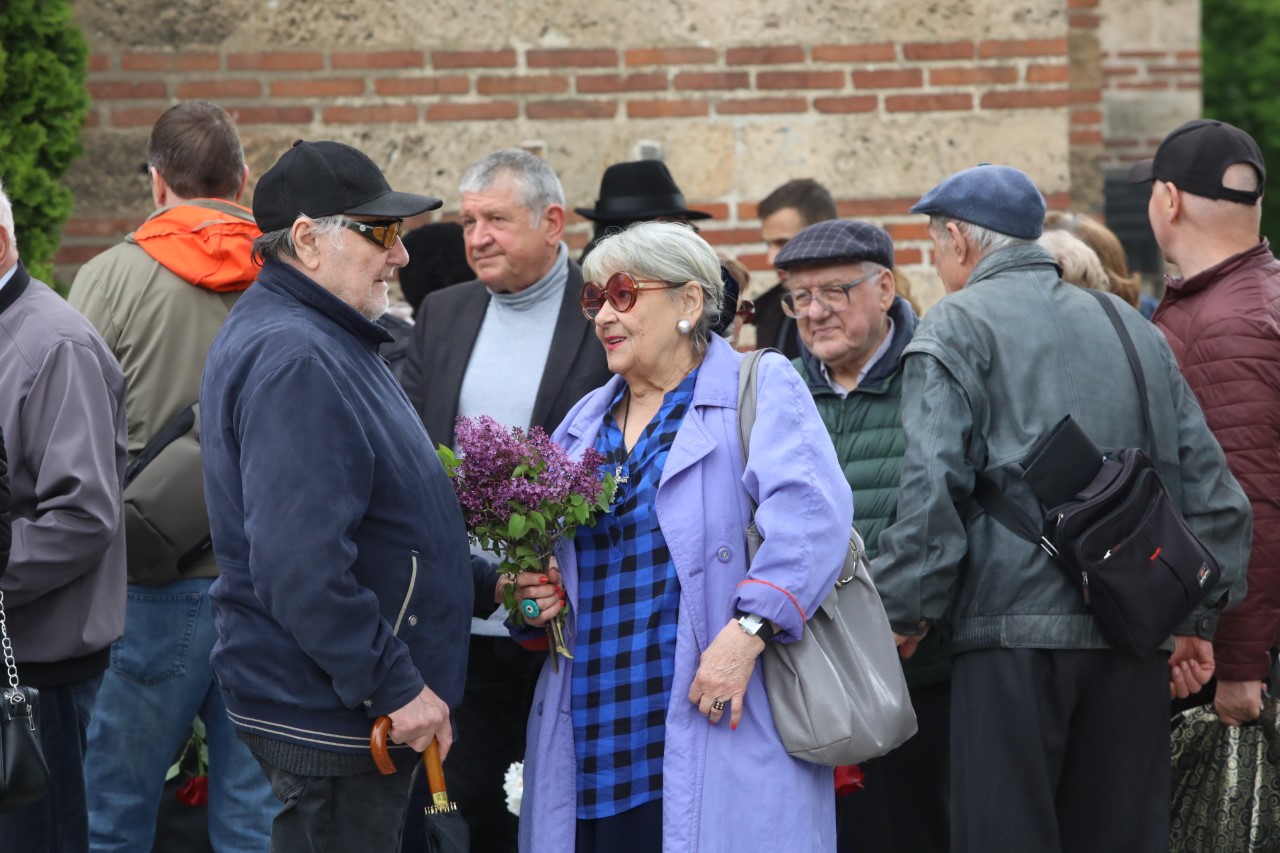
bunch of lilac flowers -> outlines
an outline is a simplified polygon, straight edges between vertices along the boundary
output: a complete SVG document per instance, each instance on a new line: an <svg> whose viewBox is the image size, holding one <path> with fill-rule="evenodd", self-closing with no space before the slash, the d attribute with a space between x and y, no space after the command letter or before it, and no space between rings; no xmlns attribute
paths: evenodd
<svg viewBox="0 0 1280 853"><path fill-rule="evenodd" d="M540 427L507 429L488 416L473 418L459 417L455 425L459 454L441 445L437 451L453 482L470 534L479 546L499 556L499 572L512 578L523 571L545 572L554 547L563 538L572 537L577 526L592 523L598 514L608 510L615 486L612 476L599 473L605 457L589 447L576 463ZM552 653L570 657L563 640L564 609L547 629ZM506 585L504 605L516 623L524 620L515 600L514 585Z"/></svg>

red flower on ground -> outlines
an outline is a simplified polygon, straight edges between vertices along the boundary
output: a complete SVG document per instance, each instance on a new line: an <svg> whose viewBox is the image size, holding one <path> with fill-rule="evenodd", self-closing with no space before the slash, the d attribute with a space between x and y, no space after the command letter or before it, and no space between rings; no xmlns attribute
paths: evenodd
<svg viewBox="0 0 1280 853"><path fill-rule="evenodd" d="M189 806L202 806L208 804L208 776L203 775L190 777L177 791L176 796L178 800Z"/></svg>

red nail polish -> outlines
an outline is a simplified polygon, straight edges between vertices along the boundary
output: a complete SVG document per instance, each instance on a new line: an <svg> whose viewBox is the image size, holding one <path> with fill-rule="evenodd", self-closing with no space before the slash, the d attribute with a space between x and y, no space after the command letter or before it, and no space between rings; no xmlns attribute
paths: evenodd
<svg viewBox="0 0 1280 853"><path fill-rule="evenodd" d="M545 576L541 576L539 579L540 583L545 584L549 583L549 578Z"/></svg>
<svg viewBox="0 0 1280 853"><path fill-rule="evenodd" d="M737 727L737 723L732 723L731 726L731 731L735 731Z"/></svg>

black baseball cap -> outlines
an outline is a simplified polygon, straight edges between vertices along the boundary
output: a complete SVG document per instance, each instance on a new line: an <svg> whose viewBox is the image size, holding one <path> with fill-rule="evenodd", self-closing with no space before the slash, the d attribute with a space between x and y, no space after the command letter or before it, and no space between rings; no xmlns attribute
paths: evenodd
<svg viewBox="0 0 1280 853"><path fill-rule="evenodd" d="M1256 142L1248 133L1230 124L1216 120L1198 119L1183 124L1165 137L1153 158L1137 162L1129 172L1129 182L1138 183L1159 180L1175 184L1179 189L1197 196L1252 205L1262 196L1266 178L1262 155ZM1246 163L1254 167L1258 176L1258 189L1252 192L1223 187L1222 180L1227 169L1237 163Z"/></svg>
<svg viewBox="0 0 1280 853"><path fill-rule="evenodd" d="M352 146L339 142L298 140L259 180L254 190L252 210L258 226L264 233L290 228L300 215L316 218L343 214L402 219L441 207L442 200L434 197L393 191L379 167L365 154Z"/></svg>

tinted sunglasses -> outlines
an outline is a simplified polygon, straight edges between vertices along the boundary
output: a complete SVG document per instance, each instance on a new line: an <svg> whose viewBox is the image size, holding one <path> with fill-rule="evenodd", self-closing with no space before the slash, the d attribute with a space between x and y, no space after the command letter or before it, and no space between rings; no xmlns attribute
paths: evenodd
<svg viewBox="0 0 1280 853"><path fill-rule="evenodd" d="M682 287L684 283L673 283L660 280L644 279L637 279L625 272L619 272L611 275L603 287L596 282L588 281L583 284L580 293L580 300L583 313L587 319L594 320L606 301L619 313L628 312L634 305L639 293L644 290L672 289ZM656 287L643 287L646 283Z"/></svg>
<svg viewBox="0 0 1280 853"><path fill-rule="evenodd" d="M373 222L363 222L349 219L343 221L343 227L355 232L383 248L389 250L393 248L403 229L403 220L381 220Z"/></svg>

